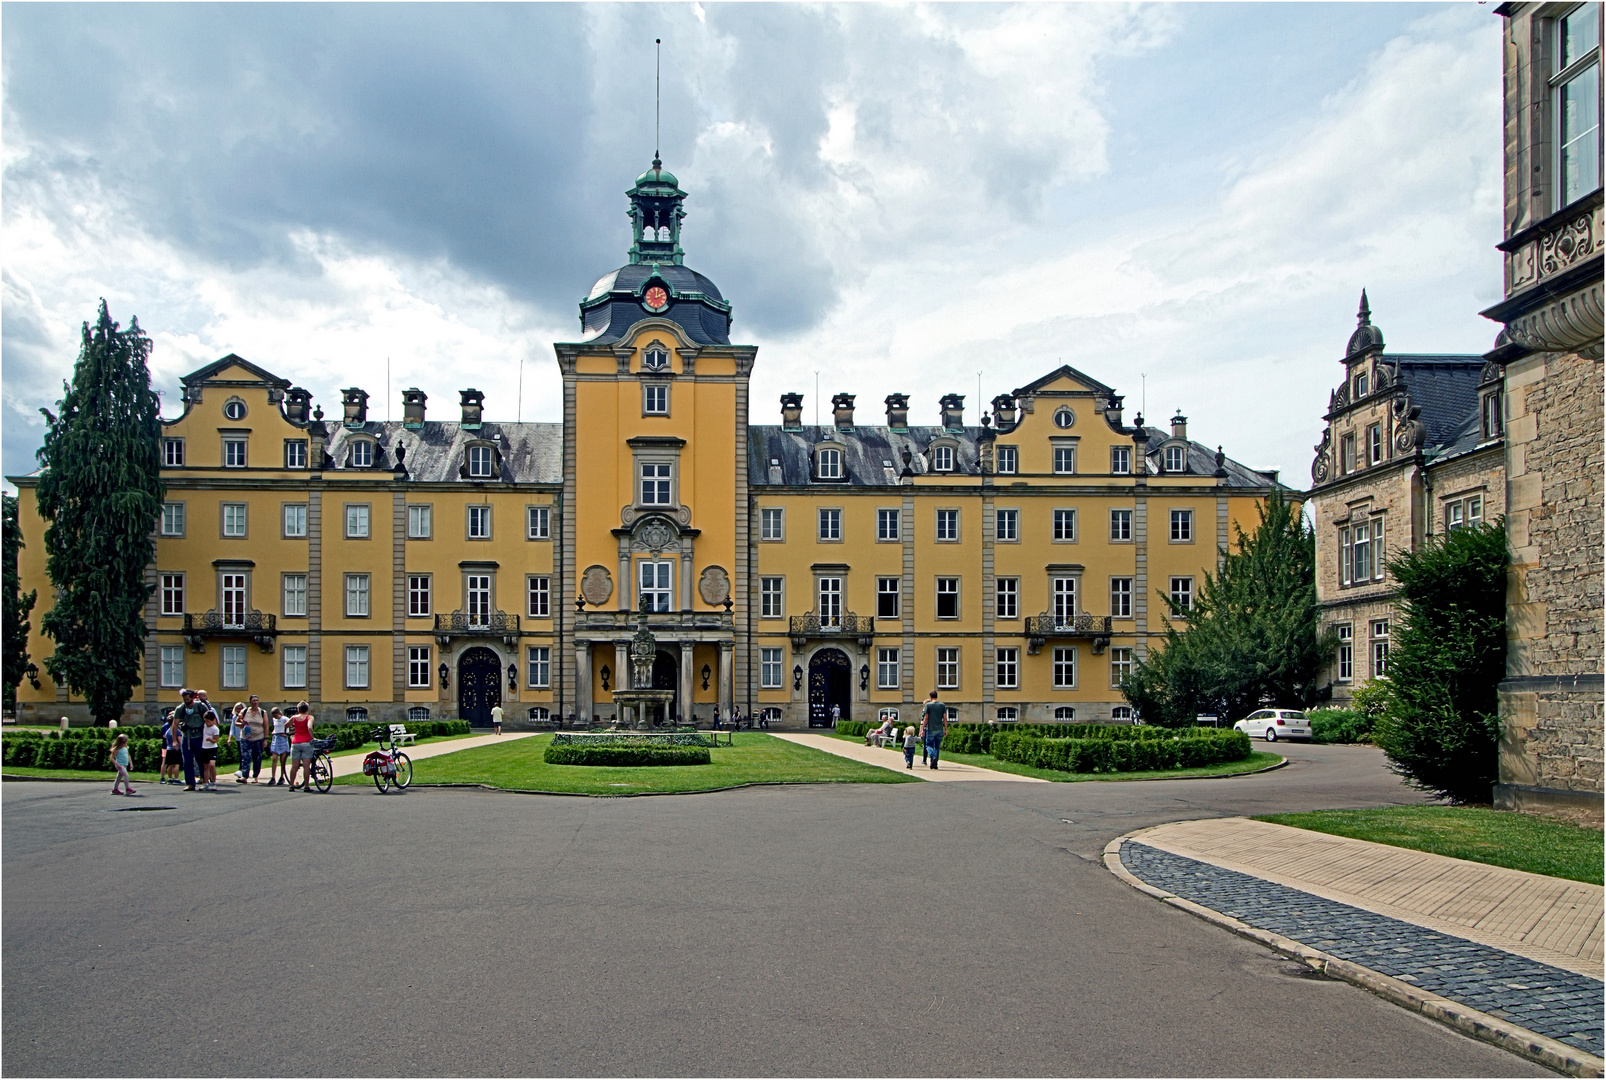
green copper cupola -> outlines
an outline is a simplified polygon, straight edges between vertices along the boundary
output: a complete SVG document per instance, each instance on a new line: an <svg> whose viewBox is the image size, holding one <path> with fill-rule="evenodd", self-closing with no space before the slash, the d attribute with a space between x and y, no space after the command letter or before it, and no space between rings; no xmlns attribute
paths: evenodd
<svg viewBox="0 0 1606 1080"><path fill-rule="evenodd" d="M628 214L632 222L634 242L628 252L630 264L683 264L684 252L680 244L680 226L685 213L681 205L687 194L679 188L675 176L662 168L661 159L655 155L651 169L638 176L634 186L626 192L630 202Z"/></svg>

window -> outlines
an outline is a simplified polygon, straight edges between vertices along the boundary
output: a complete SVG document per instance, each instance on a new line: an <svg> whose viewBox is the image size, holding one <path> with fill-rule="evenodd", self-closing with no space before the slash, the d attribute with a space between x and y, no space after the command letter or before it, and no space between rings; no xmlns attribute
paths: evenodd
<svg viewBox="0 0 1606 1080"><path fill-rule="evenodd" d="M374 463L374 443L365 439L358 439L351 443L350 465L355 468L371 468Z"/></svg>
<svg viewBox="0 0 1606 1080"><path fill-rule="evenodd" d="M1192 605L1194 579L1190 577L1171 577L1170 582L1170 596L1173 614L1185 618L1191 613Z"/></svg>
<svg viewBox="0 0 1606 1080"><path fill-rule="evenodd" d="M223 443L225 467L234 468L242 468L247 466L247 444L245 439L225 439Z"/></svg>
<svg viewBox="0 0 1606 1080"><path fill-rule="evenodd" d="M761 577L761 618L781 618L784 614L784 601L783 597L784 577Z"/></svg>
<svg viewBox="0 0 1606 1080"><path fill-rule="evenodd" d="M1594 4L1582 4L1556 22L1556 75L1551 79L1556 125L1560 203L1552 209L1559 210L1600 186L1600 96L1599 7Z"/></svg>
<svg viewBox="0 0 1606 1080"><path fill-rule="evenodd" d="M763 508L760 512L760 539L766 541L779 541L783 539L783 510L779 508Z"/></svg>
<svg viewBox="0 0 1606 1080"><path fill-rule="evenodd" d="M527 685L532 688L548 688L551 683L551 647L529 647L527 651Z"/></svg>
<svg viewBox="0 0 1606 1080"><path fill-rule="evenodd" d="M427 574L408 575L408 617L429 617L432 613L432 576Z"/></svg>
<svg viewBox="0 0 1606 1080"><path fill-rule="evenodd" d="M935 539L940 542L957 542L959 538L959 511L955 509L937 509L936 514L936 530Z"/></svg>
<svg viewBox="0 0 1606 1080"><path fill-rule="evenodd" d="M878 648L877 653L877 689L898 689L901 684L901 648Z"/></svg>
<svg viewBox="0 0 1606 1080"><path fill-rule="evenodd" d="M818 539L822 541L837 541L841 539L841 509L823 508L818 510Z"/></svg>
<svg viewBox="0 0 1606 1080"><path fill-rule="evenodd" d="M163 467L183 467L185 458L183 438L164 438L162 442L163 446Z"/></svg>
<svg viewBox="0 0 1606 1080"><path fill-rule="evenodd" d="M161 646L160 655L160 686L165 687L180 687L184 686L185 650L184 646Z"/></svg>
<svg viewBox="0 0 1606 1080"><path fill-rule="evenodd" d="M1353 433L1347 433L1340 438L1339 470L1340 474L1346 474L1356 471L1356 450L1355 437Z"/></svg>
<svg viewBox="0 0 1606 1080"><path fill-rule="evenodd" d="M550 508L543 506L529 506L527 510L527 540L550 540Z"/></svg>
<svg viewBox="0 0 1606 1080"><path fill-rule="evenodd" d="M1057 706L1054 710L1053 717L1056 722L1070 722L1075 720L1075 711L1074 707L1066 706Z"/></svg>
<svg viewBox="0 0 1606 1080"><path fill-rule="evenodd" d="M1017 509L1000 509L995 511L995 540L999 542L1018 542L1018 517L1019 513Z"/></svg>
<svg viewBox="0 0 1606 1080"><path fill-rule="evenodd" d="M243 628L246 622L247 606L247 582L246 575L242 573L225 573L220 575L220 594L223 626L230 628Z"/></svg>
<svg viewBox="0 0 1606 1080"><path fill-rule="evenodd" d="M995 578L995 617L999 619L1013 619L1018 617L1019 578L1011 577Z"/></svg>
<svg viewBox="0 0 1606 1080"><path fill-rule="evenodd" d="M370 537L370 507L366 504L347 504L345 508L345 532L346 538L355 539L365 539Z"/></svg>
<svg viewBox="0 0 1606 1080"><path fill-rule="evenodd" d="M1464 505L1460 500L1447 502L1445 509L1446 513L1446 531L1451 531L1464 526Z"/></svg>
<svg viewBox="0 0 1606 1080"><path fill-rule="evenodd" d="M493 476L494 459L495 455L493 447L484 445L471 445L467 450L467 459L468 477L473 478L489 478Z"/></svg>
<svg viewBox="0 0 1606 1080"><path fill-rule="evenodd" d="M185 535L185 503L163 503L162 510L160 532L163 537L181 537Z"/></svg>
<svg viewBox="0 0 1606 1080"><path fill-rule="evenodd" d="M995 713L996 719L1002 722L1013 722L1018 720L1018 708L1013 706L1003 706L997 708Z"/></svg>
<svg viewBox="0 0 1606 1080"><path fill-rule="evenodd" d="M1073 412L1068 408L1063 407L1056 411L1053 417L1053 421L1056 427L1063 429L1067 429L1073 426L1075 422L1075 417Z"/></svg>
<svg viewBox="0 0 1606 1080"><path fill-rule="evenodd" d="M877 582L877 609L876 614L878 618L897 619L901 614L901 579L897 577L878 577Z"/></svg>
<svg viewBox="0 0 1606 1080"><path fill-rule="evenodd" d="M1016 446L1010 445L996 446L996 457L997 473L1007 475L1015 475L1018 470L1018 450Z"/></svg>
<svg viewBox="0 0 1606 1080"><path fill-rule="evenodd" d="M476 505L467 507L467 534L469 539L491 539L491 507L487 505Z"/></svg>
<svg viewBox="0 0 1606 1080"><path fill-rule="evenodd" d="M668 560L656 561L643 561L638 564L638 610L649 612L667 612L672 610L672 562Z"/></svg>
<svg viewBox="0 0 1606 1080"><path fill-rule="evenodd" d="M820 627L837 627L841 626L843 581L840 577L823 577L818 579L817 594L818 600L817 613Z"/></svg>
<svg viewBox="0 0 1606 1080"><path fill-rule="evenodd" d="M1338 643L1338 666L1337 681L1348 682L1353 679L1353 627L1349 624L1342 624L1337 627Z"/></svg>
<svg viewBox="0 0 1606 1080"><path fill-rule="evenodd" d="M641 467L641 500L644 505L671 505L671 465L667 463L643 463Z"/></svg>
<svg viewBox="0 0 1606 1080"><path fill-rule="evenodd" d="M290 539L303 538L307 537L307 504L283 504L283 536Z"/></svg>
<svg viewBox="0 0 1606 1080"><path fill-rule="evenodd" d="M1353 531L1352 552L1353 556L1352 569L1352 579L1354 583L1359 584L1369 581L1372 575L1371 560L1372 554L1369 526L1364 523L1354 526Z"/></svg>
<svg viewBox="0 0 1606 1080"><path fill-rule="evenodd" d="M1078 609L1077 600L1077 579L1073 577L1054 577L1052 585L1055 625L1062 627L1074 625Z"/></svg>
<svg viewBox="0 0 1606 1080"><path fill-rule="evenodd" d="M1118 722L1124 722L1129 723L1133 722L1133 712L1131 706L1117 706L1112 709L1112 720Z"/></svg>
<svg viewBox="0 0 1606 1080"><path fill-rule="evenodd" d="M654 347L646 350L643 357L643 366L650 370L660 371L666 369L669 363L669 358L667 350L661 347Z"/></svg>
<svg viewBox="0 0 1606 1080"><path fill-rule="evenodd" d="M282 613L288 617L305 617L307 613L307 599L308 579L306 574L285 574L282 578Z"/></svg>
<svg viewBox="0 0 1606 1080"><path fill-rule="evenodd" d="M161 615L182 615L184 611L184 591L185 575L181 573L164 574L160 575Z"/></svg>
<svg viewBox="0 0 1606 1080"><path fill-rule="evenodd" d="M661 384L643 384L643 412L647 415L669 415L669 386Z"/></svg>
<svg viewBox="0 0 1606 1080"><path fill-rule="evenodd" d="M1012 647L995 649L995 686L999 689L1018 689L1019 649Z"/></svg>
<svg viewBox="0 0 1606 1080"><path fill-rule="evenodd" d="M1383 442L1381 425L1374 424L1367 427L1367 458L1370 465L1379 465L1383 460Z"/></svg>
<svg viewBox="0 0 1606 1080"><path fill-rule="evenodd" d="M760 650L761 656L761 688L768 689L778 689L783 687L783 650L779 648L764 648Z"/></svg>
<svg viewBox="0 0 1606 1080"><path fill-rule="evenodd" d="M246 662L246 649L242 646L224 646L221 650L221 684L224 689L243 689L247 685Z"/></svg>
<svg viewBox="0 0 1606 1080"><path fill-rule="evenodd" d="M1339 572L1341 586L1346 586L1352 583L1352 558L1353 554L1352 543L1352 530L1346 527L1339 530L1339 543L1340 549Z"/></svg>
<svg viewBox="0 0 1606 1080"><path fill-rule="evenodd" d="M944 445L933 448L932 453L933 470L941 472L952 472L954 467L954 456L952 447Z"/></svg>
<svg viewBox="0 0 1606 1080"><path fill-rule="evenodd" d="M817 474L819 479L826 480L840 479L842 475L841 456L841 450L834 448L825 448L818 451L817 456Z"/></svg>
<svg viewBox="0 0 1606 1080"><path fill-rule="evenodd" d="M430 539L432 535L432 505L408 505L408 539Z"/></svg>
<svg viewBox="0 0 1606 1080"><path fill-rule="evenodd" d="M550 618L550 609L551 579L547 576L531 576L527 580L528 615L533 618Z"/></svg>
<svg viewBox="0 0 1606 1080"><path fill-rule="evenodd" d="M223 410L225 417L233 422L243 419L247 412L247 408L243 400L237 397L232 397L226 401Z"/></svg>
<svg viewBox="0 0 1606 1080"><path fill-rule="evenodd" d="M1076 538L1076 511L1072 509L1054 509L1053 514L1053 540L1057 542L1074 542Z"/></svg>
<svg viewBox="0 0 1606 1080"><path fill-rule="evenodd" d="M283 687L287 689L305 688L307 684L307 648L303 646L284 646L282 650L283 664Z"/></svg>
<svg viewBox="0 0 1606 1080"><path fill-rule="evenodd" d="M1117 446L1111 448L1111 473L1118 475L1126 475L1131 473L1131 448L1123 446Z"/></svg>
<svg viewBox="0 0 1606 1080"><path fill-rule="evenodd" d="M959 648L938 648L936 652L937 684L938 689L959 689Z"/></svg>
<svg viewBox="0 0 1606 1080"><path fill-rule="evenodd" d="M489 627L492 610L491 603L491 576L483 574L470 574L465 577L465 595L470 627Z"/></svg>
<svg viewBox="0 0 1606 1080"><path fill-rule="evenodd" d="M1132 510L1110 510L1110 539L1117 542L1128 541L1132 540Z"/></svg>
<svg viewBox="0 0 1606 1080"><path fill-rule="evenodd" d="M408 646L408 687L417 689L431 687L431 649L427 646Z"/></svg>
<svg viewBox="0 0 1606 1080"><path fill-rule="evenodd" d="M1073 647L1054 647L1052 657L1052 666L1053 686L1058 689L1076 688L1076 669L1077 649Z"/></svg>
<svg viewBox="0 0 1606 1080"><path fill-rule="evenodd" d="M1170 538L1172 542L1190 542L1193 538L1192 524L1193 512L1189 510L1172 509L1170 513Z"/></svg>
<svg viewBox="0 0 1606 1080"><path fill-rule="evenodd" d="M1466 514L1468 526L1475 526L1482 523L1483 511L1483 502L1481 496L1472 496L1466 499Z"/></svg>
<svg viewBox="0 0 1606 1080"><path fill-rule="evenodd" d="M431 713L429 708L425 706L410 706L407 711L407 720L412 721L428 721L431 717Z"/></svg>
<svg viewBox="0 0 1606 1080"><path fill-rule="evenodd" d="M1132 675L1133 657L1133 649L1128 647L1110 649L1111 687L1120 687Z"/></svg>
<svg viewBox="0 0 1606 1080"><path fill-rule="evenodd" d="M1057 474L1073 474L1075 470L1075 448L1071 446L1056 446L1053 450L1053 472Z"/></svg>
<svg viewBox="0 0 1606 1080"><path fill-rule="evenodd" d="M224 503L222 506L223 524L222 532L224 537L233 538L244 538L247 533L246 525L247 521L247 504L241 503Z"/></svg>
<svg viewBox="0 0 1606 1080"><path fill-rule="evenodd" d="M369 645L347 645L345 649L345 687L349 689L366 689L369 684ZM365 716L367 710L361 710Z"/></svg>
<svg viewBox="0 0 1606 1080"><path fill-rule="evenodd" d="M940 619L959 619L959 599L960 579L956 577L938 577L936 581L936 617Z"/></svg>
<svg viewBox="0 0 1606 1080"><path fill-rule="evenodd" d="M882 508L877 510L877 541L896 541L900 539L900 526L901 512L897 509Z"/></svg>
<svg viewBox="0 0 1606 1080"><path fill-rule="evenodd" d="M289 469L305 469L308 464L308 443L304 440L285 440L284 445L284 457L285 467Z"/></svg>
<svg viewBox="0 0 1606 1080"><path fill-rule="evenodd" d="M1366 396L1369 390L1369 375L1363 370L1355 377L1354 384L1354 395L1357 400Z"/></svg>
<svg viewBox="0 0 1606 1080"><path fill-rule="evenodd" d="M345 714L347 722L366 722L369 718L369 713L367 708L363 707L348 707Z"/></svg>
<svg viewBox="0 0 1606 1080"><path fill-rule="evenodd" d="M1388 646L1389 624L1387 620L1372 620L1371 625L1372 647L1372 677L1377 678L1385 677L1386 673Z"/></svg>
<svg viewBox="0 0 1606 1080"><path fill-rule="evenodd" d="M344 575L345 613L347 617L367 617L370 613L370 575L363 573L349 573Z"/></svg>
<svg viewBox="0 0 1606 1080"><path fill-rule="evenodd" d="M1110 613L1112 617L1124 619L1132 617L1132 597L1133 579L1126 577L1110 578L1111 586Z"/></svg>
<svg viewBox="0 0 1606 1080"><path fill-rule="evenodd" d="M1174 445L1165 447L1164 454L1164 471L1171 473L1180 473L1184 471L1185 455L1184 447Z"/></svg>
<svg viewBox="0 0 1606 1080"><path fill-rule="evenodd" d="M1503 433L1502 393L1497 390L1484 396L1481 403L1482 413L1482 428L1484 438L1495 438Z"/></svg>

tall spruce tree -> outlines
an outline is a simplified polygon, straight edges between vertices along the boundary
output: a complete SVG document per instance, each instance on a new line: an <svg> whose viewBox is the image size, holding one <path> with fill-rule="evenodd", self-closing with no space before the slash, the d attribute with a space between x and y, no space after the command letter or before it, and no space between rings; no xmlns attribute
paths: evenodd
<svg viewBox="0 0 1606 1080"><path fill-rule="evenodd" d="M44 534L48 576L55 591L54 605L42 618L41 630L56 643L45 664L54 680L85 699L97 725L118 718L140 680L146 632L144 608L151 591L144 575L155 554L152 534L164 496L159 457L159 402L150 384L148 357L151 345L134 319L124 331L111 318L103 298L95 326L83 325L81 352L56 414L43 410L48 428L38 458L43 468L37 490L40 515L49 523Z"/></svg>
<svg viewBox="0 0 1606 1080"><path fill-rule="evenodd" d="M1303 707L1316 702L1318 677L1332 642L1319 635L1316 609L1314 533L1304 525L1295 507L1275 492L1259 510L1259 525L1251 536L1237 529L1237 551L1226 554L1218 574L1207 574L1181 631L1176 626L1182 612L1174 610L1164 649L1138 665L1124 687L1125 696L1147 722L1176 726L1192 723L1198 714L1214 714L1229 720L1241 717L1267 700L1284 707Z"/></svg>
<svg viewBox="0 0 1606 1080"><path fill-rule="evenodd" d="M19 522L19 504L16 496L3 496L3 587L3 593L0 597L0 612L3 616L3 673L4 708L13 709L16 703L16 691L25 674L29 660L27 648L31 626L28 617L37 599L37 590L21 593L18 568L19 552L24 545Z"/></svg>

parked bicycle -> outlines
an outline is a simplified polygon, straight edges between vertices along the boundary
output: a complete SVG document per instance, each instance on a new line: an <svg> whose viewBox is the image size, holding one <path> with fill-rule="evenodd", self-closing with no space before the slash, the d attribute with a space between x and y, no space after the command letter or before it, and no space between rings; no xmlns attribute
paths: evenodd
<svg viewBox="0 0 1606 1080"><path fill-rule="evenodd" d="M309 764L309 771L312 784L319 793L327 793L332 787L334 780L334 772L329 752L336 747L337 739L336 738L313 739L312 744L317 751L315 757Z"/></svg>
<svg viewBox="0 0 1606 1080"><path fill-rule="evenodd" d="M374 730L374 737L379 743L379 749L369 753L364 759L363 773L372 777L380 793L385 793L392 784L401 792L410 785L412 778L412 764L410 758L395 745L388 725L381 725Z"/></svg>

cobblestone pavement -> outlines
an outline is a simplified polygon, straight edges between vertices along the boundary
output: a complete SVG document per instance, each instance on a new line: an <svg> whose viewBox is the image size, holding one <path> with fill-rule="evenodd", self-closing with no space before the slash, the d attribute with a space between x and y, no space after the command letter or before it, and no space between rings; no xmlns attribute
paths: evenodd
<svg viewBox="0 0 1606 1080"><path fill-rule="evenodd" d="M1121 846L1122 865L1140 880L1261 929L1268 930L1537 1032L1597 1055L1603 1054L1603 982L1456 937L1325 899L1248 875L1129 841Z"/></svg>

